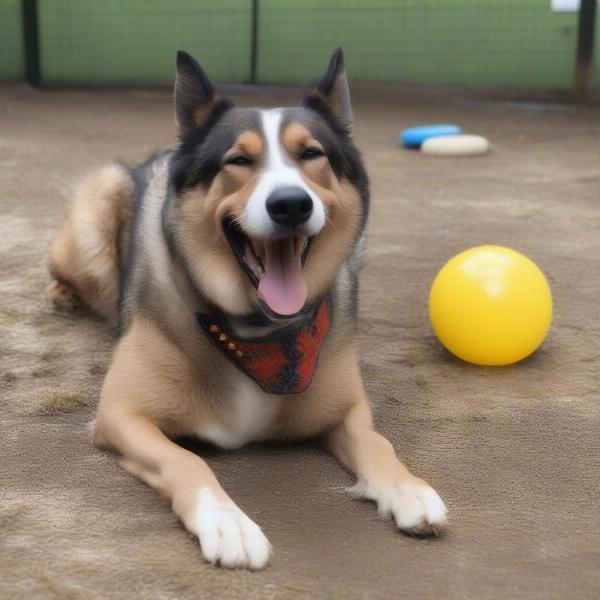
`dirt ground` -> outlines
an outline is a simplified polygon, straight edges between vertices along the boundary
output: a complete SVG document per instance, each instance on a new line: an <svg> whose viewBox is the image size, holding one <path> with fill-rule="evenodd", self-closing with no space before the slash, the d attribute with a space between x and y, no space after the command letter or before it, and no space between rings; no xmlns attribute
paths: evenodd
<svg viewBox="0 0 600 600"><path fill-rule="evenodd" d="M357 598L590 599L600 597L600 113L599 109L482 99L456 92L361 88L355 94L356 135L372 179L372 209L368 253L361 291L362 368L378 424L413 470L430 481L450 506L451 530L443 539L417 541L398 534L391 523L378 519L373 505L351 499L345 491L352 478L313 444L284 447L254 446L233 452L201 449L234 500L263 527L275 550L272 566L262 573L225 572L204 564L197 545L153 492L120 470L113 458L92 448L88 428L114 340L103 324L89 317L74 319L54 312L44 298L46 249L61 220L68 189L80 175L114 157L134 163L153 149L174 143L171 96L166 92L41 92L19 87L0 89L0 446L0 598L132 599L265 598ZM484 243L506 244L531 256L548 276L555 298L555 320L543 348L523 363L507 368L480 368L459 362L440 348L429 327L426 309L427 290L438 268L457 251ZM398 148L397 135L404 127L425 122L456 122L491 139L495 151L486 157L441 159ZM241 104L275 105L297 101L296 90L250 90L236 92Z"/></svg>

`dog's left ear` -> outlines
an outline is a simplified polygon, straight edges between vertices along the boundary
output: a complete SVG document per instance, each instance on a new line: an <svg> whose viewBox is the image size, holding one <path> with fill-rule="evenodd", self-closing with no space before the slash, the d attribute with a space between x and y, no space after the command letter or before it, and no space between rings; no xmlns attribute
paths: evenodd
<svg viewBox="0 0 600 600"><path fill-rule="evenodd" d="M175 86L175 102L176 118L180 136L184 136L188 133L201 127L208 119L219 100L214 88L204 71L192 56L180 49L177 53L177 68Z"/></svg>
<svg viewBox="0 0 600 600"><path fill-rule="evenodd" d="M352 129L352 115L349 86L344 65L343 49L337 48L332 55L326 72L313 90L303 98L302 104L310 108L324 108L347 133Z"/></svg>

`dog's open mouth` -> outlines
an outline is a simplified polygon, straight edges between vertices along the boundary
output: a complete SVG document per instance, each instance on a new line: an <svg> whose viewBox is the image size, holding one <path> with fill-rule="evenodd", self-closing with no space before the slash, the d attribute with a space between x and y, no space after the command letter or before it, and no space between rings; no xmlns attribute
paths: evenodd
<svg viewBox="0 0 600 600"><path fill-rule="evenodd" d="M293 236L277 240L254 240L247 236L233 220L227 218L223 224L225 234L239 263L257 290L259 299L266 304L269 309L278 315L291 316L302 310L307 298L307 289L302 270L313 239L305 236Z"/></svg>

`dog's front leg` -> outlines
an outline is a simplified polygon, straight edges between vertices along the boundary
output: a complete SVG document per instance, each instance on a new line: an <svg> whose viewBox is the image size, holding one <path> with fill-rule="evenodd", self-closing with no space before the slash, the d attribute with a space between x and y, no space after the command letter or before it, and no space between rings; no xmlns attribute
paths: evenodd
<svg viewBox="0 0 600 600"><path fill-rule="evenodd" d="M413 475L398 459L390 442L380 434L373 430L371 412L366 400L361 398L348 412L344 421L329 433L326 438L326 445L331 452L341 463L358 477L357 485L352 489L360 496L376 502L380 513L385 516L392 516L401 531L414 535L438 535L447 527L446 506L434 489L423 480Z"/></svg>
<svg viewBox="0 0 600 600"><path fill-rule="evenodd" d="M271 552L270 544L259 527L229 498L204 460L170 440L164 432L185 431L185 420L190 414L181 384L186 385L185 368L178 370L182 360L173 354L177 352L157 332L148 340L147 329L134 326L118 346L113 363L105 381L95 425L95 442L99 446L119 453L121 466L156 490L171 503L172 508L188 530L198 537L204 558L209 562L230 568L244 567L252 569L262 569L267 565Z"/></svg>

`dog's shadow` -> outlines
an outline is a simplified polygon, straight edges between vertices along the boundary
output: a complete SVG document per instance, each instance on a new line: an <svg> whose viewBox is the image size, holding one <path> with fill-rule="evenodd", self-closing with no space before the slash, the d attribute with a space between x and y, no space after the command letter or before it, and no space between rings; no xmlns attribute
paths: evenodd
<svg viewBox="0 0 600 600"><path fill-rule="evenodd" d="M174 440L179 446L190 451L204 459L214 459L229 455L242 454L246 456L260 456L266 453L273 454L271 453L289 452L290 450L301 451L305 451L311 453L322 452L323 450L321 439L319 437L299 440L281 441L265 440L267 441L249 443L239 448L233 449L227 449L221 448L209 442L204 441L194 436L182 436Z"/></svg>

